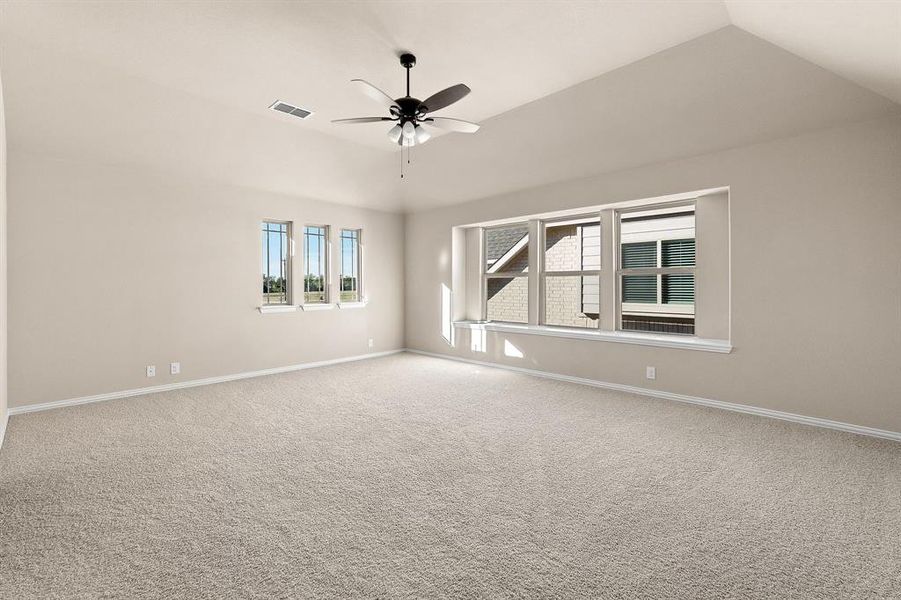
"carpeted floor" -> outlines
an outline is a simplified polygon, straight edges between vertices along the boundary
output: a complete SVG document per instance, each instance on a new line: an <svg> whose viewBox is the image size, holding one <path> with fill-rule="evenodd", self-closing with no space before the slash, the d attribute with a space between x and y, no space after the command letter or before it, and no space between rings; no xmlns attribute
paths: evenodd
<svg viewBox="0 0 901 600"><path fill-rule="evenodd" d="M901 444L543 379L404 353L369 361L12 417L0 459L0 598L185 598L601 598L720 599L728 598L858 599L901 598Z"/></svg>

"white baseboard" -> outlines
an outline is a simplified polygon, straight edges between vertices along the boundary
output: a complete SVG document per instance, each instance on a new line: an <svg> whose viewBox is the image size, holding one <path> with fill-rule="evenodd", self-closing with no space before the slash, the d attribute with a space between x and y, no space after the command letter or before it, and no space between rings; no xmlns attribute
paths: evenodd
<svg viewBox="0 0 901 600"><path fill-rule="evenodd" d="M9 410L4 410L0 415L0 449L2 449L3 442L5 438L5 435L8 423L9 415Z"/></svg>
<svg viewBox="0 0 901 600"><path fill-rule="evenodd" d="M408 348L406 352L512 371L539 377L613 390L627 392L657 398L694 404L787 421L901 442L901 432L896 432L792 413L674 393L577 377L513 366Z"/></svg>
<svg viewBox="0 0 901 600"><path fill-rule="evenodd" d="M716 408L782 420L901 442L901 433L797 414L650 389L512 366L408 348L294 365L222 376L161 385L10 408L4 415L0 415L0 448L5 436L9 416L64 407L213 384L313 368L386 356L406 351L411 353L517 372L533 376L664 399Z"/></svg>
<svg viewBox="0 0 901 600"><path fill-rule="evenodd" d="M133 389L36 404L13 407L8 410L8 415L15 415L103 401L117 399L226 382L320 367L380 357L404 352L403 348L394 350L327 360L234 374Z"/></svg>

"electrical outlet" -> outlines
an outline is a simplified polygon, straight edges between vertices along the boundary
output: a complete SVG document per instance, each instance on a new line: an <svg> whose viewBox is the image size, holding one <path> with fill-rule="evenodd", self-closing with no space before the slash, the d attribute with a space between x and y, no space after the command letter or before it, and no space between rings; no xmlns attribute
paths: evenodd
<svg viewBox="0 0 901 600"><path fill-rule="evenodd" d="M656 378L656 368L652 366L647 366L646 369L646 378L650 380L655 380Z"/></svg>
<svg viewBox="0 0 901 600"><path fill-rule="evenodd" d="M174 362L170 363L170 374L175 375L179 374L180 372L180 363L178 362Z"/></svg>
<svg viewBox="0 0 901 600"><path fill-rule="evenodd" d="M148 365L146 368L146 376L149 377L155 377L156 374L155 365Z"/></svg>
<svg viewBox="0 0 901 600"><path fill-rule="evenodd" d="M369 348L373 348L374 346L374 341L371 337L368 341L368 346Z"/></svg>

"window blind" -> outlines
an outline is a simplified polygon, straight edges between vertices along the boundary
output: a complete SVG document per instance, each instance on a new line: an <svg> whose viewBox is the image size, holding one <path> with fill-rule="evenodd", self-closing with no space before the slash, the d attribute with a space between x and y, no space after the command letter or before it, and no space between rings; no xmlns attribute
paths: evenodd
<svg viewBox="0 0 901 600"><path fill-rule="evenodd" d="M669 274L662 277L662 295L663 303L668 304L694 304L694 274Z"/></svg>
<svg viewBox="0 0 901 600"><path fill-rule="evenodd" d="M661 251L662 267L695 266L695 239L677 239L675 240L663 240Z"/></svg>
<svg viewBox="0 0 901 600"><path fill-rule="evenodd" d="M625 268L657 267L657 245L656 241L647 242L627 243L622 244L622 267Z"/></svg>
<svg viewBox="0 0 901 600"><path fill-rule="evenodd" d="M657 275L626 275L622 277L622 302L647 303L657 303Z"/></svg>

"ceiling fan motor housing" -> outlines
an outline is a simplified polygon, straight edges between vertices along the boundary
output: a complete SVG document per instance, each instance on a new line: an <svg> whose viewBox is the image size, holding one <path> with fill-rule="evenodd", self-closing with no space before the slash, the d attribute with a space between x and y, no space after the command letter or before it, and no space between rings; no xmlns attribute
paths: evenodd
<svg viewBox="0 0 901 600"><path fill-rule="evenodd" d="M421 101L417 98L408 96L396 99L395 101L399 109L396 116L400 117L401 121L414 120L423 112L421 105Z"/></svg>

